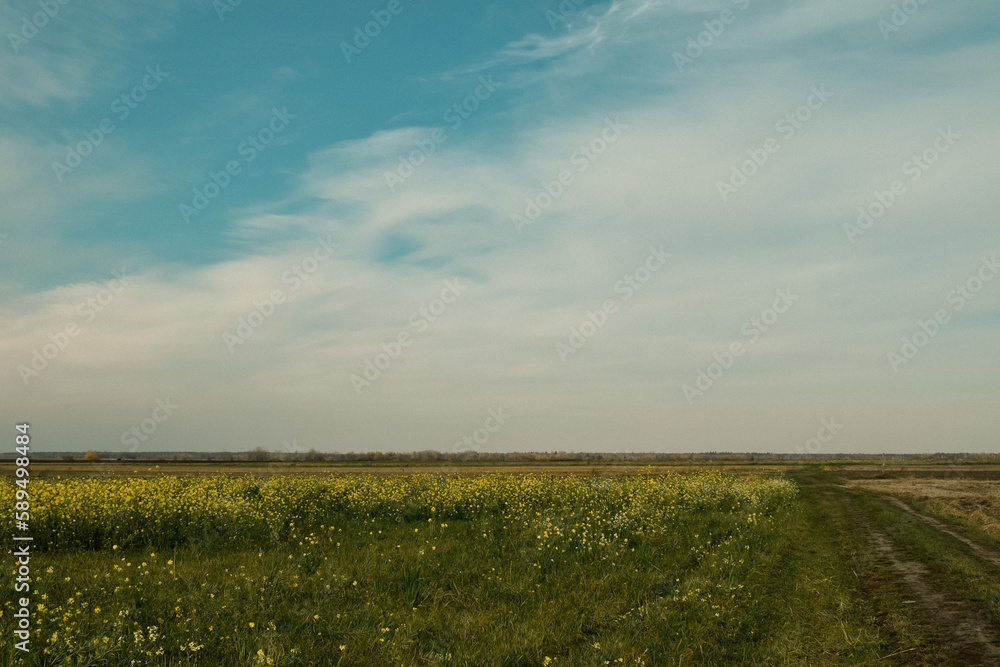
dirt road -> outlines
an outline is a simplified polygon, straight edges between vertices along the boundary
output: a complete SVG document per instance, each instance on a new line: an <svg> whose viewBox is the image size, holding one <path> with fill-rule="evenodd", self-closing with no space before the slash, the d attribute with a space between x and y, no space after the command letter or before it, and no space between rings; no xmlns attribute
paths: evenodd
<svg viewBox="0 0 1000 667"><path fill-rule="evenodd" d="M865 530L874 549L896 574L896 584L906 597L903 603L912 605L914 612L924 619L946 648L936 663L930 664L995 667L1000 664L1000 620L987 610L960 599L943 585L927 565L903 553L887 531L878 529L855 505L851 498L845 493L842 498L846 510ZM918 512L897 498L890 496L881 496L881 500L955 540L969 549L976 557L1000 567L1000 554L973 541L950 526ZM963 549L957 543L955 549Z"/></svg>

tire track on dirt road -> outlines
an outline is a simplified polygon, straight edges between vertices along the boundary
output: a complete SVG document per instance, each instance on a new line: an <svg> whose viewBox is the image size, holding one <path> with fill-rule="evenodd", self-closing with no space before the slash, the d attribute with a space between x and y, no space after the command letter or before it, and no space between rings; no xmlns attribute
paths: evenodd
<svg viewBox="0 0 1000 667"><path fill-rule="evenodd" d="M947 648L937 664L976 667L997 667L1000 663L1000 631L992 615L985 611L977 612L970 603L957 600L935 582L933 574L923 563L905 559L896 548L889 536L873 527L858 508L846 497L842 497L846 510L866 532L876 553L891 565L903 590L912 598L912 604L931 628L939 634Z"/></svg>
<svg viewBox="0 0 1000 667"><path fill-rule="evenodd" d="M895 496L882 496L892 505L906 512L930 526L945 533L969 546L977 556L1000 567L1000 555L977 543L955 530L946 524L938 520L920 513Z"/></svg>

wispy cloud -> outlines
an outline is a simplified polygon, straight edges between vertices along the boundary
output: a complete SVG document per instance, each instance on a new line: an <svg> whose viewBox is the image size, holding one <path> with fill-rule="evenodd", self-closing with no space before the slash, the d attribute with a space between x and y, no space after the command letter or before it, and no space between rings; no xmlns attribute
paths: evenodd
<svg viewBox="0 0 1000 667"><path fill-rule="evenodd" d="M953 39L955 16L944 22L942 5L928 6L902 41L885 43L875 24L882 10L860 2L751 4L687 71L679 72L671 56L729 4L634 1L581 8L559 32L518 34L493 53L452 60L421 80L449 84L442 108L478 73L492 72L503 90L424 159L403 184L390 190L385 177L436 128L398 125L411 109L436 106L423 89L410 104L370 105L382 115L362 132L356 122L333 141L306 122L266 167L207 222L184 229L175 218L188 175L215 168L215 145L189 152L190 162L144 155L124 140L58 190L45 173L57 140L0 136L0 189L7 233L0 255L20 250L42 267L73 261L74 243L60 239L107 210L153 221L146 232L164 247L210 240L222 260L138 246L111 232L90 243L88 277L5 291L0 347L12 384L0 397L15 410L64 405L88 424L87 446L113 447L119 425L166 393L190 408L157 438L166 447L189 448L219 441L233 448L280 442L289 422L323 448L378 449L445 447L463 433L462 419L496 403L518 408L508 439L512 449L607 449L623 442L636 449L775 449L834 406L856 423L837 445L847 449L906 448L922 427L932 435L949 423L972 449L985 447L995 424L984 410L946 413L964 391L987 403L996 393L968 376L996 367L987 336L966 335L1000 312L1000 289L983 289L956 325L922 353L909 385L889 370L884 357L988 253L1000 251L993 229L996 91L984 85L1000 46L968 26L969 39ZM234 127L279 96L304 104L329 97L299 60L261 72L253 82L210 91L171 125L171 135L199 148L231 116ZM845 240L843 225L897 178L909 179L903 163L924 151L941 127L953 127L963 139L908 185L904 196L857 245ZM681 387L737 340L785 288L801 296L794 308L767 330L697 405L688 405ZM414 340L359 397L348 378L404 332ZM72 321L82 332L27 386L16 371ZM564 364L555 348L609 299L622 307ZM77 310L124 263L132 282L94 321L83 322ZM672 260L627 298L615 286L640 271L651 247L663 247ZM452 279L467 289L433 320L420 314ZM85 93L22 91L15 105L47 105ZM253 311L271 313L235 348L225 341ZM746 178L734 197L721 199L718 184L732 180L734 169ZM913 415L898 406L937 398L943 407ZM832 93L820 108L808 104L817 85ZM346 123L358 99L328 112ZM316 246L337 244L327 260L310 260ZM532 205L538 209L529 226L514 224ZM252 193L260 182L276 192Z"/></svg>

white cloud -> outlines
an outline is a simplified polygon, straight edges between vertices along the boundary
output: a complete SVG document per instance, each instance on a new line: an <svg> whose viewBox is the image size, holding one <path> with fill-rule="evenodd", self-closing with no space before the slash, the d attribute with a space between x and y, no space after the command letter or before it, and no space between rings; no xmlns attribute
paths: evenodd
<svg viewBox="0 0 1000 667"><path fill-rule="evenodd" d="M902 449L938 416L965 439L961 449L986 447L987 413L966 408L967 424L930 409L916 419L892 402L925 395L893 376L884 358L907 327L939 306L950 282L966 274L997 239L987 221L998 204L989 176L998 145L987 101L996 101L975 77L952 83L945 96L914 82L926 59L879 59L889 71L865 76L832 67L820 82L812 65L791 61L780 49L756 51L751 62L719 68L708 55L686 79L679 78L661 43L647 46L663 58L663 78L633 96L560 97L582 75L580 65L557 58L601 41L602 50L643 44L606 28L642 10L643 29L669 31L670 13L637 1L606 12L593 24L556 38L528 37L503 50L490 66L552 60L535 79L550 79L561 95L534 100L501 139L486 129L457 133L392 193L383 177L429 128L400 128L314 151L292 195L270 207L259 205L229 231L247 254L210 267L137 267L133 283L29 386L5 390L4 401L17 409L70 403L81 395L112 441L154 398L168 393L192 408L174 430L161 433L156 448L267 446L298 433L345 450L446 448L464 432L462 417L510 404L518 415L508 449L793 449L828 408L850 423L844 447ZM19 364L61 328L96 285L71 285L16 301L0 337L0 355ZM941 124L954 124L964 139L853 247L841 228L878 188L888 187L911 151L924 150ZM742 334L740 325L764 310L784 287L801 299L693 409L679 389ZM614 293L614 283L644 263L650 244L673 254L671 261L564 365L554 346ZM715 184L774 132L776 120L798 108L816 83L827 83L835 95L726 203ZM943 387L961 385L973 358L994 369L985 340L960 337L958 325L921 353L914 376ZM819 32L832 21L829 2L785 11L777 27L750 35L750 22L723 49L737 49L794 26ZM404 330L415 341L359 398L347 379ZM288 297L252 337L230 353L221 337L275 288ZM518 234L510 218L563 170L573 170L573 181L535 223ZM630 127L580 174L571 159L578 148L600 136L610 109ZM468 290L423 332L409 318L441 292L443 281L457 276ZM281 277L328 234L340 247L297 290ZM381 262L379 254L394 234L414 240L416 250L405 258ZM966 68L964 52L937 58L934 81ZM968 312L984 316L1000 307L1000 288L979 298ZM510 76L512 98L533 84ZM598 78L610 84L628 72L612 69ZM548 104L563 113L523 118Z"/></svg>

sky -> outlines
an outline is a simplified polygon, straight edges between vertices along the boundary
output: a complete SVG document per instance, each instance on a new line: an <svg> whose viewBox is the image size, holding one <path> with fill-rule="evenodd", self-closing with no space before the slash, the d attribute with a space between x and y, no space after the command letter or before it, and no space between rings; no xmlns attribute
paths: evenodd
<svg viewBox="0 0 1000 667"><path fill-rule="evenodd" d="M356 3L267 3L196 0L3 0L0 11L0 230L0 415L7 427L30 422L35 451L347 451L990 452L1000 446L1000 302L998 208L1000 5L990 1L750 0L658 0L508 2L394 0Z"/></svg>

